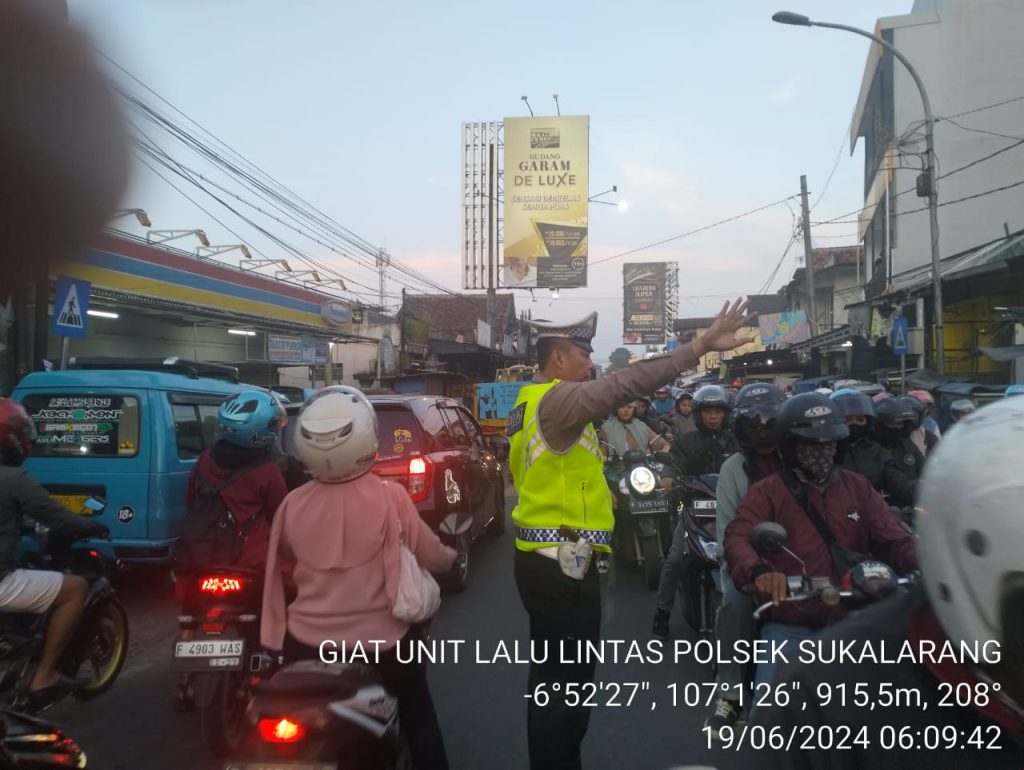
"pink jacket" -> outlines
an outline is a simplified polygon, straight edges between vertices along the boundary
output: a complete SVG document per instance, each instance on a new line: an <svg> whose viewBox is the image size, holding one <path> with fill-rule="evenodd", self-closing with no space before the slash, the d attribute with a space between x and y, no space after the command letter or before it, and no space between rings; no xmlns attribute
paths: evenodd
<svg viewBox="0 0 1024 770"><path fill-rule="evenodd" d="M432 572L443 572L453 564L457 553L443 544L420 517L405 488L368 473L351 482L330 484L314 480L288 494L275 514L270 539L262 612L261 643L268 649L281 650L286 630L298 641L317 648L324 640L349 643L381 640L380 649L390 649L405 635L409 626L391 615L399 574L399 519L406 543L424 568ZM284 571L291 568L298 591L297 599L285 607Z"/></svg>

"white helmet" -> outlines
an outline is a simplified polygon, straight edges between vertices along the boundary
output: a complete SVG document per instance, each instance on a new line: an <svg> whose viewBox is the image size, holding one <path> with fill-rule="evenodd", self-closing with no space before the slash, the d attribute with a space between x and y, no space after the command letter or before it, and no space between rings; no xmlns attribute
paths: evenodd
<svg viewBox="0 0 1024 770"><path fill-rule="evenodd" d="M294 439L295 451L307 470L318 480L331 483L348 481L363 475L373 468L378 445L378 423L375 411L363 393L355 388L347 386L332 386L321 391L306 403L299 417Z"/></svg>
<svg viewBox="0 0 1024 770"><path fill-rule="evenodd" d="M1020 454L1024 433L1024 398L997 402L963 417L929 457L922 485L918 526L921 569L929 599L947 636L954 642L981 643L992 640L999 643L1003 660L1017 661L1024 652L1024 629L1019 619L1024 617L1024 519L1019 508L1024 497L1024 476L1021 472Z"/></svg>

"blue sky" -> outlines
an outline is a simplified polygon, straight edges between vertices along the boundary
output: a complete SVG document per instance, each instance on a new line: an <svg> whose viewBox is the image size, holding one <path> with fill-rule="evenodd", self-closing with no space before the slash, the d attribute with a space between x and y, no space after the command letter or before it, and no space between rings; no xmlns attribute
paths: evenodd
<svg viewBox="0 0 1024 770"><path fill-rule="evenodd" d="M617 185L630 210L592 206L590 250L592 261L687 232L799 192L799 175L807 174L813 204L835 166L829 187L811 216L816 222L855 210L863 200L861 152L851 157L845 137L861 80L869 42L846 32L779 26L769 16L782 8L870 29L877 18L910 12L911 0L860 0L856 2L728 0L709 2L423 2L358 3L322 0L69 0L71 19L89 32L98 48L215 135L349 229L451 289L460 290L460 123L528 114L520 97L527 94L536 114L555 114L551 94L558 92L562 113L591 116L591 195ZM517 309L532 308L534 316L570 321L597 308L600 314L594 359L603 360L621 341L622 262L677 260L681 266L680 316L710 315L722 304L719 295L755 292L764 284L791 238L796 201L712 230L592 267L589 288L562 292L558 301L517 291ZM146 208L157 228L202 227L216 244L239 240L141 166L124 204ZM812 227L816 247L854 243L855 224ZM310 246L307 252L332 263L345 277L376 288L376 278L361 267ZM195 190L189 192L248 241L275 249ZM771 290L791 277L800 243L785 260ZM131 219L117 225L144 236ZM400 293L401 283L392 279L388 292Z"/></svg>

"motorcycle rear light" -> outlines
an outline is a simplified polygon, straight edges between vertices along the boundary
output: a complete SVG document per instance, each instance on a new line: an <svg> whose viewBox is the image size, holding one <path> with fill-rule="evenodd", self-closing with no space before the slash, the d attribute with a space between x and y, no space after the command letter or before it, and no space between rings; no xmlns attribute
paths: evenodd
<svg viewBox="0 0 1024 770"><path fill-rule="evenodd" d="M263 718L258 721L258 731L262 740L271 743L296 743L305 737L306 730L300 723L293 721L287 717L279 718Z"/></svg>
<svg viewBox="0 0 1024 770"><path fill-rule="evenodd" d="M199 587L201 592L217 595L225 595L229 593L236 593L242 591L246 582L239 578L234 577L212 576L206 576L199 579Z"/></svg>
<svg viewBox="0 0 1024 770"><path fill-rule="evenodd" d="M201 628L204 632L213 633L222 633L225 628L225 623L202 623Z"/></svg>

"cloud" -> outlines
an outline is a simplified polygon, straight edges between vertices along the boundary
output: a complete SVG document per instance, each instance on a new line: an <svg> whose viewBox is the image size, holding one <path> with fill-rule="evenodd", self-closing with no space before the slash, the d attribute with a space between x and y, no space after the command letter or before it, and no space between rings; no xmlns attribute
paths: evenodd
<svg viewBox="0 0 1024 770"><path fill-rule="evenodd" d="M772 91L768 98L769 103L778 105L787 103L793 100L797 95L797 86L795 77L781 84Z"/></svg>

